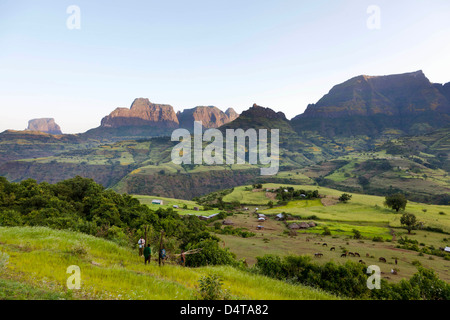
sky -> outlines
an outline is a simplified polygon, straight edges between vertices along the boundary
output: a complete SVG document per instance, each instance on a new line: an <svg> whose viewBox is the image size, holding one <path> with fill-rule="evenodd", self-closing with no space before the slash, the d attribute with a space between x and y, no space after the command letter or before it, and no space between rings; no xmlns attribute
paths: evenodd
<svg viewBox="0 0 450 320"><path fill-rule="evenodd" d="M422 70L430 81L436 83L450 82L450 0L410 0L406 1L356 0L275 1L255 0L125 1L42 0L38 1L0 0L0 132L9 129L24 130L31 118L55 118L64 133L80 133L99 126L102 118L118 107L129 107L135 98L144 97L154 103L171 104L176 111L197 106L213 105L223 110L232 107L239 113L256 104L286 113L288 119L304 112L308 104L315 103L335 85L359 75L388 75ZM74 5L79 11L67 10Z"/></svg>

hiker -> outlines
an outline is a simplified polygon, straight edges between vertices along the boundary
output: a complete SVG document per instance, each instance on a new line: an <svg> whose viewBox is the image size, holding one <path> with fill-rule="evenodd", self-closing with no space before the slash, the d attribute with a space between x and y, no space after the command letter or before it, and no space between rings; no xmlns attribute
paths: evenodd
<svg viewBox="0 0 450 320"><path fill-rule="evenodd" d="M185 266L186 256L185 258L185 253L182 249L180 257L180 261L182 266Z"/></svg>
<svg viewBox="0 0 450 320"><path fill-rule="evenodd" d="M146 248L145 248L143 252L145 259L145 264L147 264L147 261L150 265L151 261L151 251L150 244L148 244Z"/></svg>
<svg viewBox="0 0 450 320"><path fill-rule="evenodd" d="M159 258L162 260L163 264L164 265L166 257L166 250L163 248L162 248L159 253Z"/></svg>
<svg viewBox="0 0 450 320"><path fill-rule="evenodd" d="M145 245L145 239L144 241L143 237L141 237L138 242L139 248L139 256L142 256L143 254L144 249Z"/></svg>

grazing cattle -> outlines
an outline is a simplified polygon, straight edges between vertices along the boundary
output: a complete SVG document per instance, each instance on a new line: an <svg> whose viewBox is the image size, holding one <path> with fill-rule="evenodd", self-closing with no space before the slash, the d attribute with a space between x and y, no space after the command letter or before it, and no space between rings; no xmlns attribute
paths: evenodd
<svg viewBox="0 0 450 320"><path fill-rule="evenodd" d="M315 257L321 257L324 255L321 253L315 253L315 255L314 253Z"/></svg>
<svg viewBox="0 0 450 320"><path fill-rule="evenodd" d="M355 256L354 253L350 252L348 252L348 255L354 257Z"/></svg>
<svg viewBox="0 0 450 320"><path fill-rule="evenodd" d="M335 247L331 247L330 250L331 251L335 251Z"/></svg>
<svg viewBox="0 0 450 320"><path fill-rule="evenodd" d="M348 254L345 253L341 254L341 257L346 257L347 255Z"/></svg>
<svg viewBox="0 0 450 320"><path fill-rule="evenodd" d="M359 260L359 263L364 264L366 264L363 260Z"/></svg>
<svg viewBox="0 0 450 320"><path fill-rule="evenodd" d="M370 257L371 256L367 253L366 252L366 257Z"/></svg>
<svg viewBox="0 0 450 320"><path fill-rule="evenodd" d="M360 254L356 252L354 253L356 257L360 257Z"/></svg>
<svg viewBox="0 0 450 320"><path fill-rule="evenodd" d="M327 246L327 243L323 243L322 246Z"/></svg>
<svg viewBox="0 0 450 320"><path fill-rule="evenodd" d="M386 264L386 259L382 257L380 257L379 260L381 262L385 262Z"/></svg>

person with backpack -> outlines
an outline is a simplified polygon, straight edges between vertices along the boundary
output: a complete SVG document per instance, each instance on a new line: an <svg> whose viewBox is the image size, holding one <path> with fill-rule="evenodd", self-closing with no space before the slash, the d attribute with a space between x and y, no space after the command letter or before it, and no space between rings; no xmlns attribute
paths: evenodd
<svg viewBox="0 0 450 320"><path fill-rule="evenodd" d="M163 247L160 251L159 256L161 262L162 260L163 265L164 265L166 258L166 251Z"/></svg>
<svg viewBox="0 0 450 320"><path fill-rule="evenodd" d="M143 254L145 258L145 264L147 264L147 261L150 265L151 261L151 250L150 245L149 243L145 249L144 248Z"/></svg>
<svg viewBox="0 0 450 320"><path fill-rule="evenodd" d="M186 258L184 250L182 250L180 256L180 262L182 266L185 266Z"/></svg>
<svg viewBox="0 0 450 320"><path fill-rule="evenodd" d="M143 237L141 237L138 242L139 250L139 256L141 256L142 257L145 245L145 239L144 241Z"/></svg>

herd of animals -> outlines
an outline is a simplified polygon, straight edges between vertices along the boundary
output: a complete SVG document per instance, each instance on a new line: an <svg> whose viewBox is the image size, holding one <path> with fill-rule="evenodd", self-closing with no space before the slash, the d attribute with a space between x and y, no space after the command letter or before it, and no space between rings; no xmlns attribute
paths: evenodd
<svg viewBox="0 0 450 320"><path fill-rule="evenodd" d="M351 252L347 251L343 253L339 256L343 258L348 256L351 257L361 257L359 253L357 252ZM319 252L314 254L314 256L318 258L322 257L323 255L322 253ZM385 258L384 257L380 257L379 260L381 262L387 263L385 262L387 262ZM321 245L320 244L324 247L328 247L327 243L316 243L317 245ZM334 246L330 248L330 251L335 251L336 249ZM358 261L360 262L358 263L365 264L366 264L362 259ZM370 257L370 256L367 252L366 257ZM396 263L397 265L397 261L395 261ZM309 241L309 239L306 240Z"/></svg>

